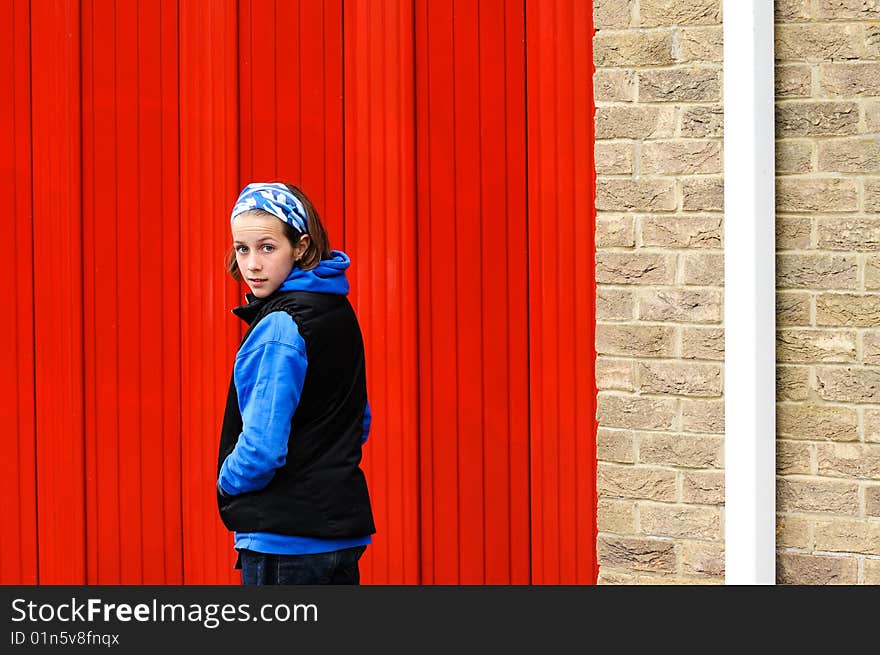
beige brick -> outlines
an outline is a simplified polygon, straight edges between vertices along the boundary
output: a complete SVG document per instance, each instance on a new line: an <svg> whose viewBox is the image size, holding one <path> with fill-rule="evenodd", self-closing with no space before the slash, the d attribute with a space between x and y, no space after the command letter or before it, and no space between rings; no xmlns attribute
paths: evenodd
<svg viewBox="0 0 880 655"><path fill-rule="evenodd" d="M868 485L865 489L865 513L867 516L880 517L880 484L876 485Z"/></svg>
<svg viewBox="0 0 880 655"><path fill-rule="evenodd" d="M880 58L880 25L873 23L871 24L863 25L865 35L864 44L865 56L869 59L876 59Z"/></svg>
<svg viewBox="0 0 880 655"><path fill-rule="evenodd" d="M789 22L797 22L810 20L810 0L775 0L774 5L774 19L776 23Z"/></svg>
<svg viewBox="0 0 880 655"><path fill-rule="evenodd" d="M807 101L794 100L776 104L776 138L814 136L842 136L856 134L858 130L859 112L857 103L852 102L830 101Z"/></svg>
<svg viewBox="0 0 880 655"><path fill-rule="evenodd" d="M776 232L776 244L777 250L801 250L810 248L811 236L811 219L808 217L792 216L778 216L775 224Z"/></svg>
<svg viewBox="0 0 880 655"><path fill-rule="evenodd" d="M629 569L642 571L676 572L676 555L674 542L667 540L640 538L626 538L607 535L599 535L597 542L597 549L599 566L625 567Z"/></svg>
<svg viewBox="0 0 880 655"><path fill-rule="evenodd" d="M874 0L819 0L818 5L817 18L824 19L838 20L847 18L862 19L873 19L880 18L880 5Z"/></svg>
<svg viewBox="0 0 880 655"><path fill-rule="evenodd" d="M857 354L856 343L856 333L848 331L836 331L794 328L778 330L777 335L776 357L778 362L795 363L833 362L844 363L855 362Z"/></svg>
<svg viewBox="0 0 880 655"><path fill-rule="evenodd" d="M682 541L678 546L682 573L689 575L708 575L723 576L725 568L724 544L715 544L702 542Z"/></svg>
<svg viewBox="0 0 880 655"><path fill-rule="evenodd" d="M636 530L636 522L635 503L630 500L620 500L604 498L599 498L597 505L597 530L622 534L634 534Z"/></svg>
<svg viewBox="0 0 880 655"><path fill-rule="evenodd" d="M837 250L874 251L880 250L880 218L834 217L836 218L817 218L818 248Z"/></svg>
<svg viewBox="0 0 880 655"><path fill-rule="evenodd" d="M631 6L634 0L593 0L593 16L594 26L597 30L626 28L631 26Z"/></svg>
<svg viewBox="0 0 880 655"><path fill-rule="evenodd" d="M647 393L666 394L705 397L717 396L721 395L722 387L721 366L717 364L675 363L663 362L637 362L637 369L638 390Z"/></svg>
<svg viewBox="0 0 880 655"><path fill-rule="evenodd" d="M656 246L674 248L719 248L722 243L722 218L718 216L699 216L695 215L682 217L678 216L648 216L640 219L640 224L642 244L647 247Z"/></svg>
<svg viewBox="0 0 880 655"><path fill-rule="evenodd" d="M682 181L682 207L684 211L721 211L723 207L723 181L721 177L706 177L704 178L690 178Z"/></svg>
<svg viewBox="0 0 880 655"><path fill-rule="evenodd" d="M880 325L880 294L852 294L840 293L836 294L824 293L816 296L816 321L818 325L857 327L874 327Z"/></svg>
<svg viewBox="0 0 880 655"><path fill-rule="evenodd" d="M723 133L723 106L716 104L682 107L680 115L680 136L686 138L704 138L721 137Z"/></svg>
<svg viewBox="0 0 880 655"><path fill-rule="evenodd" d="M814 527L814 533L815 549L824 551L858 553L872 555L880 555L880 522L875 519L860 519L834 518L817 520Z"/></svg>
<svg viewBox="0 0 880 655"><path fill-rule="evenodd" d="M826 64L819 67L820 83L821 88L825 95L843 97L866 96L873 96L880 95L880 64L876 63L852 62L854 63Z"/></svg>
<svg viewBox="0 0 880 655"><path fill-rule="evenodd" d="M614 569L607 566L599 567L597 579L597 585L642 585L641 577L635 573L624 569Z"/></svg>
<svg viewBox="0 0 880 655"><path fill-rule="evenodd" d="M819 143L818 160L818 170L824 172L844 172L859 173L878 172L880 168L880 139L873 137L865 137L865 138L833 140Z"/></svg>
<svg viewBox="0 0 880 655"><path fill-rule="evenodd" d="M684 28L679 31L679 47L678 62L685 63L704 61L722 62L723 58L723 51L722 30L721 25L720 26Z"/></svg>
<svg viewBox="0 0 880 655"><path fill-rule="evenodd" d="M880 369L874 369L850 367L817 367L816 372L819 396L826 400L844 402L861 402L876 403L880 402Z"/></svg>
<svg viewBox="0 0 880 655"><path fill-rule="evenodd" d="M864 183L864 208L866 212L880 212L880 179L876 178L865 178Z"/></svg>
<svg viewBox="0 0 880 655"><path fill-rule="evenodd" d="M866 558L864 562L863 575L862 583L866 585L880 585L880 559L872 559Z"/></svg>
<svg viewBox="0 0 880 655"><path fill-rule="evenodd" d="M682 476L682 501L686 503L718 505L723 505L725 501L724 471L707 471L683 471Z"/></svg>
<svg viewBox="0 0 880 655"><path fill-rule="evenodd" d="M858 563L856 559L851 557L839 557L785 552L777 553L776 571L777 584L802 585L851 585L858 583Z"/></svg>
<svg viewBox="0 0 880 655"><path fill-rule="evenodd" d="M777 256L776 279L778 288L852 289L856 288L858 284L858 264L855 256L843 255L811 254L792 254L784 253Z"/></svg>
<svg viewBox="0 0 880 655"><path fill-rule="evenodd" d="M675 262L673 255L662 253L638 252L614 252L598 250L596 254L596 279L597 283L618 284L669 284L674 280Z"/></svg>
<svg viewBox="0 0 880 655"><path fill-rule="evenodd" d="M674 346L674 329L666 326L605 324L599 323L596 327L596 351L601 354L628 355L647 357L668 357L672 355Z"/></svg>
<svg viewBox="0 0 880 655"><path fill-rule="evenodd" d="M632 247L635 245L634 224L634 218L630 216L601 215L597 217L595 238L597 248L622 247Z"/></svg>
<svg viewBox="0 0 880 655"><path fill-rule="evenodd" d="M811 93L811 69L809 65L777 65L775 69L775 94L777 98L787 98L810 97Z"/></svg>
<svg viewBox="0 0 880 655"><path fill-rule="evenodd" d="M721 100L721 68L700 66L685 66L671 69L643 70L638 74L638 97L640 102L712 102Z"/></svg>
<svg viewBox="0 0 880 655"><path fill-rule="evenodd" d="M853 179L833 178L795 178L783 177L776 180L776 209L781 212L839 212L856 211L858 207L858 195L856 183Z"/></svg>
<svg viewBox="0 0 880 655"><path fill-rule="evenodd" d="M645 574L639 575L634 572L623 569L615 569L607 566L599 567L597 579L597 585L603 585L630 586L643 585L642 579Z"/></svg>
<svg viewBox="0 0 880 655"><path fill-rule="evenodd" d="M830 444L819 444L817 448L818 468L818 474L822 476L834 477L880 479L880 445L870 445L854 443L832 443Z"/></svg>
<svg viewBox="0 0 880 655"><path fill-rule="evenodd" d="M711 540L721 540L721 517L720 510L716 508L692 507L676 505L660 505L651 503L640 505L640 532L644 534Z"/></svg>
<svg viewBox="0 0 880 655"><path fill-rule="evenodd" d="M854 441L858 439L858 419L855 409L846 407L802 404L778 404L776 410L776 426L777 434L788 438L843 441Z"/></svg>
<svg viewBox="0 0 880 655"><path fill-rule="evenodd" d="M624 141L618 141L610 142L600 141L595 144L594 152L597 175L631 175L633 171L633 147L632 142Z"/></svg>
<svg viewBox="0 0 880 655"><path fill-rule="evenodd" d="M617 320L631 320L634 316L634 299L633 292L628 289L616 289L598 286L596 293L596 321Z"/></svg>
<svg viewBox="0 0 880 655"><path fill-rule="evenodd" d="M869 442L880 443L880 410L874 409L865 409L863 413L864 425L864 441Z"/></svg>
<svg viewBox="0 0 880 655"><path fill-rule="evenodd" d="M866 128L868 133L875 133L880 132L880 100L867 100L862 103L862 105L865 117Z"/></svg>
<svg viewBox="0 0 880 655"><path fill-rule="evenodd" d="M628 498L637 498L664 501L675 501L675 483L676 475L674 471L663 469L617 465L599 462L597 466L597 490L600 495Z"/></svg>
<svg viewBox="0 0 880 655"><path fill-rule="evenodd" d="M683 432L702 433L724 433L724 400L681 399L682 417L682 428Z"/></svg>
<svg viewBox="0 0 880 655"><path fill-rule="evenodd" d="M680 282L686 285L715 286L724 286L724 261L722 252L698 252L696 253L683 253L680 258L682 273Z"/></svg>
<svg viewBox="0 0 880 655"><path fill-rule="evenodd" d="M849 482L799 478L777 478L777 508L782 511L827 512L825 513L856 515L859 511L858 484Z"/></svg>
<svg viewBox="0 0 880 655"><path fill-rule="evenodd" d="M597 428L597 457L601 460L620 463L635 463L633 432L624 430L616 430L605 428Z"/></svg>
<svg viewBox="0 0 880 655"><path fill-rule="evenodd" d="M594 47L593 58L597 67L626 67L667 66L674 63L673 48L673 31L669 30L655 31L597 32L592 42Z"/></svg>
<svg viewBox="0 0 880 655"><path fill-rule="evenodd" d="M804 400L808 397L809 389L809 372L806 367L794 366L777 366L776 377L777 401L795 401Z"/></svg>
<svg viewBox="0 0 880 655"><path fill-rule="evenodd" d="M714 468L720 466L723 447L723 438L712 436L689 436L677 434L669 434L644 432L638 433L639 449L639 463L646 464L695 468Z"/></svg>
<svg viewBox="0 0 880 655"><path fill-rule="evenodd" d="M595 376L597 389L606 390L634 391L634 384L633 361L629 360L609 359L601 356L597 358L595 368Z"/></svg>
<svg viewBox="0 0 880 655"><path fill-rule="evenodd" d="M866 33L863 25L815 24L813 25L777 25L775 29L775 56L777 60L796 60L819 61L846 60L857 58L864 54Z"/></svg>
<svg viewBox="0 0 880 655"><path fill-rule="evenodd" d="M595 114L595 139L634 139L667 138L672 137L675 127L675 114L674 107L613 106L609 107L597 107Z"/></svg>
<svg viewBox="0 0 880 655"><path fill-rule="evenodd" d="M665 289L663 290L642 290L639 299L639 318L643 320L656 321L679 321L699 323L717 323L721 321L723 307L721 290L712 289Z"/></svg>
<svg viewBox="0 0 880 655"><path fill-rule="evenodd" d="M777 547L784 548L795 548L810 549L810 522L807 518L795 515L777 514L776 523L776 541Z"/></svg>
<svg viewBox="0 0 880 655"><path fill-rule="evenodd" d="M674 184L673 180L644 179L638 180L614 178L598 178L596 185L596 208L600 211L673 211L677 205L674 190Z"/></svg>
<svg viewBox="0 0 880 655"><path fill-rule="evenodd" d="M599 391L597 402L597 413L598 423L603 426L610 427L629 428L655 430L667 430L674 429L677 406L677 400L670 398L655 398L635 396L611 395Z"/></svg>
<svg viewBox="0 0 880 655"><path fill-rule="evenodd" d="M668 142L658 141L647 143L643 146L641 172L646 175L654 174L659 175L681 175L707 173L717 173L721 171L721 142L689 139Z"/></svg>
<svg viewBox="0 0 880 655"><path fill-rule="evenodd" d="M719 24L721 20L721 0L694 0L684 3L677 0L639 0L640 27L650 27L668 25L688 25Z"/></svg>
<svg viewBox="0 0 880 655"><path fill-rule="evenodd" d="M866 257L865 262L864 282L866 290L880 290L880 257Z"/></svg>
<svg viewBox="0 0 880 655"><path fill-rule="evenodd" d="M813 446L807 443L792 441L778 440L776 443L776 468L777 474L782 475L804 474L808 476L811 472L811 453Z"/></svg>
<svg viewBox="0 0 880 655"><path fill-rule="evenodd" d="M633 102L635 98L635 74L632 70L620 69L597 69L594 74L593 79L594 101L599 102Z"/></svg>
<svg viewBox="0 0 880 655"><path fill-rule="evenodd" d="M810 141L796 140L783 140L776 143L775 157L777 174L788 173L808 173L812 171L812 163L813 143Z"/></svg>
<svg viewBox="0 0 880 655"><path fill-rule="evenodd" d="M778 326L809 326L811 323L810 313L811 297L809 293L794 292L779 292L776 296L776 321Z"/></svg>
<svg viewBox="0 0 880 655"><path fill-rule="evenodd" d="M880 334L876 330L872 330L863 334L863 360L865 364L880 365Z"/></svg>
<svg viewBox="0 0 880 655"><path fill-rule="evenodd" d="M685 359L705 359L723 361L724 357L724 333L722 328L685 327L681 331L681 357Z"/></svg>

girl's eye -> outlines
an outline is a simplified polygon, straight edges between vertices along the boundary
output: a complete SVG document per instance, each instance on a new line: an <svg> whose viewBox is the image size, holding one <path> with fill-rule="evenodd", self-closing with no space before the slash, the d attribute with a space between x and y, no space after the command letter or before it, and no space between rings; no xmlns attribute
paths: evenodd
<svg viewBox="0 0 880 655"><path fill-rule="evenodd" d="M246 254L247 250L247 246L242 245L236 247L236 252L240 253L241 254Z"/></svg>
<svg viewBox="0 0 880 655"><path fill-rule="evenodd" d="M266 252L270 252L274 251L275 247L274 246L269 244L265 244L263 247L264 251Z"/></svg>

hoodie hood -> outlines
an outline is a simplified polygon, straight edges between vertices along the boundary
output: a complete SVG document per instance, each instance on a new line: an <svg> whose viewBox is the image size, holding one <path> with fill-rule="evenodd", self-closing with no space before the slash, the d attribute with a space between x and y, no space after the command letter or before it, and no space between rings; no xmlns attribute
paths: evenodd
<svg viewBox="0 0 880 655"><path fill-rule="evenodd" d="M323 260L312 270L303 270L295 266L287 278L279 287L279 291L302 291L343 295L347 295L350 289L345 270L350 266L350 259L344 252L332 250L330 259Z"/></svg>

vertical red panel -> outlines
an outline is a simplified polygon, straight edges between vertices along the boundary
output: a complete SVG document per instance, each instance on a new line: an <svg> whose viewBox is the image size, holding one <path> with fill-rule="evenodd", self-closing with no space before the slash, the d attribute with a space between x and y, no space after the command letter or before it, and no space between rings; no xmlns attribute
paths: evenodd
<svg viewBox="0 0 880 655"><path fill-rule="evenodd" d="M179 288L180 232L180 206L178 54L178 16L176 0L163 0L159 3L141 3L138 8L144 15L141 42L148 44L138 50L141 105L145 106L141 118L141 143L146 144L138 163L142 240L139 260L142 284L141 305L153 309L145 321L142 389L151 390L143 409L146 420L142 445L146 485L143 494L148 497L157 488L164 492L145 506L144 584L181 584L183 580L183 551L181 489L180 303L175 293ZM156 258L156 247L162 255Z"/></svg>
<svg viewBox="0 0 880 655"><path fill-rule="evenodd" d="M182 580L180 508L179 419L179 316L177 293L167 296L163 291L177 279L177 158L176 7L169 3L137 5L89 0L83 6L83 149L85 368L88 583L106 584L162 583Z"/></svg>
<svg viewBox="0 0 880 655"><path fill-rule="evenodd" d="M324 3L265 0L242 0L238 13L238 30L240 49L240 182L281 180L298 185L314 203L329 233L334 248L343 245L342 58L342 0Z"/></svg>
<svg viewBox="0 0 880 655"><path fill-rule="evenodd" d="M36 409L36 454L40 584L81 584L85 582L83 390L82 236L80 106L80 3L72 0L54 3L33 2L31 7L33 176L34 298Z"/></svg>
<svg viewBox="0 0 880 655"><path fill-rule="evenodd" d="M413 35L411 2L401 1L380 4L359 0L345 3L345 247L352 260L352 297L364 332L369 400L374 418L370 438L364 449L364 467L368 480L377 532L360 565L364 583L395 584L419 583L418 480L418 390L416 302L415 217Z"/></svg>
<svg viewBox="0 0 880 655"><path fill-rule="evenodd" d="M233 357L239 341L239 326L229 318L228 310L240 301L237 286L224 270L225 255L230 245L228 214L238 192L238 115L236 2L181 3L179 16L180 60L180 232L181 254L176 272L181 306L181 379L183 544L184 582L190 584L233 583L241 580L233 566L235 559L231 536L219 520L216 504L217 449Z"/></svg>
<svg viewBox="0 0 880 655"><path fill-rule="evenodd" d="M595 393L592 308L594 304L592 112L590 43L592 36L591 14L586 8L566 0L543 2L527 0L527 39L529 222L530 379L533 583L595 583Z"/></svg>
<svg viewBox="0 0 880 655"><path fill-rule="evenodd" d="M524 10L522 1L501 0L480 3L480 51L479 55L481 124L481 185L482 251L480 255L482 281L484 390L483 395L485 458L485 584L528 584L530 580L528 444L528 336L527 307L526 178Z"/></svg>
<svg viewBox="0 0 880 655"><path fill-rule="evenodd" d="M121 221L117 221L119 173L115 143L116 133L116 73L115 2L94 3L86 1L83 10L83 204L85 219L82 248L85 261L84 301L87 306L85 328L86 467L89 571L89 582L119 582L121 578L120 480L118 372L119 334L119 268L129 257L119 257L118 231Z"/></svg>
<svg viewBox="0 0 880 655"><path fill-rule="evenodd" d="M0 584L35 584L37 580L37 532L35 458L34 356L32 214L30 81L31 54L29 12L27 3L5 3L0 11L0 42L3 54L0 58L0 83L7 91L0 102L0 148L0 193L9 200L2 219L5 233L10 241L13 305L15 309L0 325L0 358L5 363L0 372L0 393L4 400L0 407L0 420L5 427L0 436L0 446L4 453L0 467L0 512L7 526L0 534Z"/></svg>
<svg viewBox="0 0 880 655"><path fill-rule="evenodd" d="M454 257L450 244L456 229L454 202L452 137L454 132L452 97L453 78L452 61L448 54L452 44L452 24L451 5L419 2L416 7L417 204L419 281L420 399L420 472L422 583L429 584L457 581L459 572L458 480L456 471L458 432L454 409L457 380L454 363L456 307L452 302L438 308L431 300L442 298L444 293L454 298L456 288Z"/></svg>
<svg viewBox="0 0 880 655"><path fill-rule="evenodd" d="M416 14L416 36L419 295L422 492L423 581L429 584L528 582L528 403L526 315L525 114L522 4L510 2L419 3Z"/></svg>

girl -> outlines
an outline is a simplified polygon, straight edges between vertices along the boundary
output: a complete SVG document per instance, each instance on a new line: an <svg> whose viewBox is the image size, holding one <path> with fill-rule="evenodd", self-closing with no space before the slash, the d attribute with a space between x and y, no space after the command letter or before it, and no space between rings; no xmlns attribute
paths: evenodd
<svg viewBox="0 0 880 655"><path fill-rule="evenodd" d="M249 325L236 355L220 440L217 490L219 510L224 525L233 532L243 584L359 584L358 561L375 530L365 478L359 465L371 418L366 393L364 348L358 321L347 298L349 287L345 272L351 262L344 252L330 250L328 239L314 206L299 188L279 183L256 183L245 186L231 213L232 249L227 263L230 274L250 287L246 304L232 311Z"/></svg>

